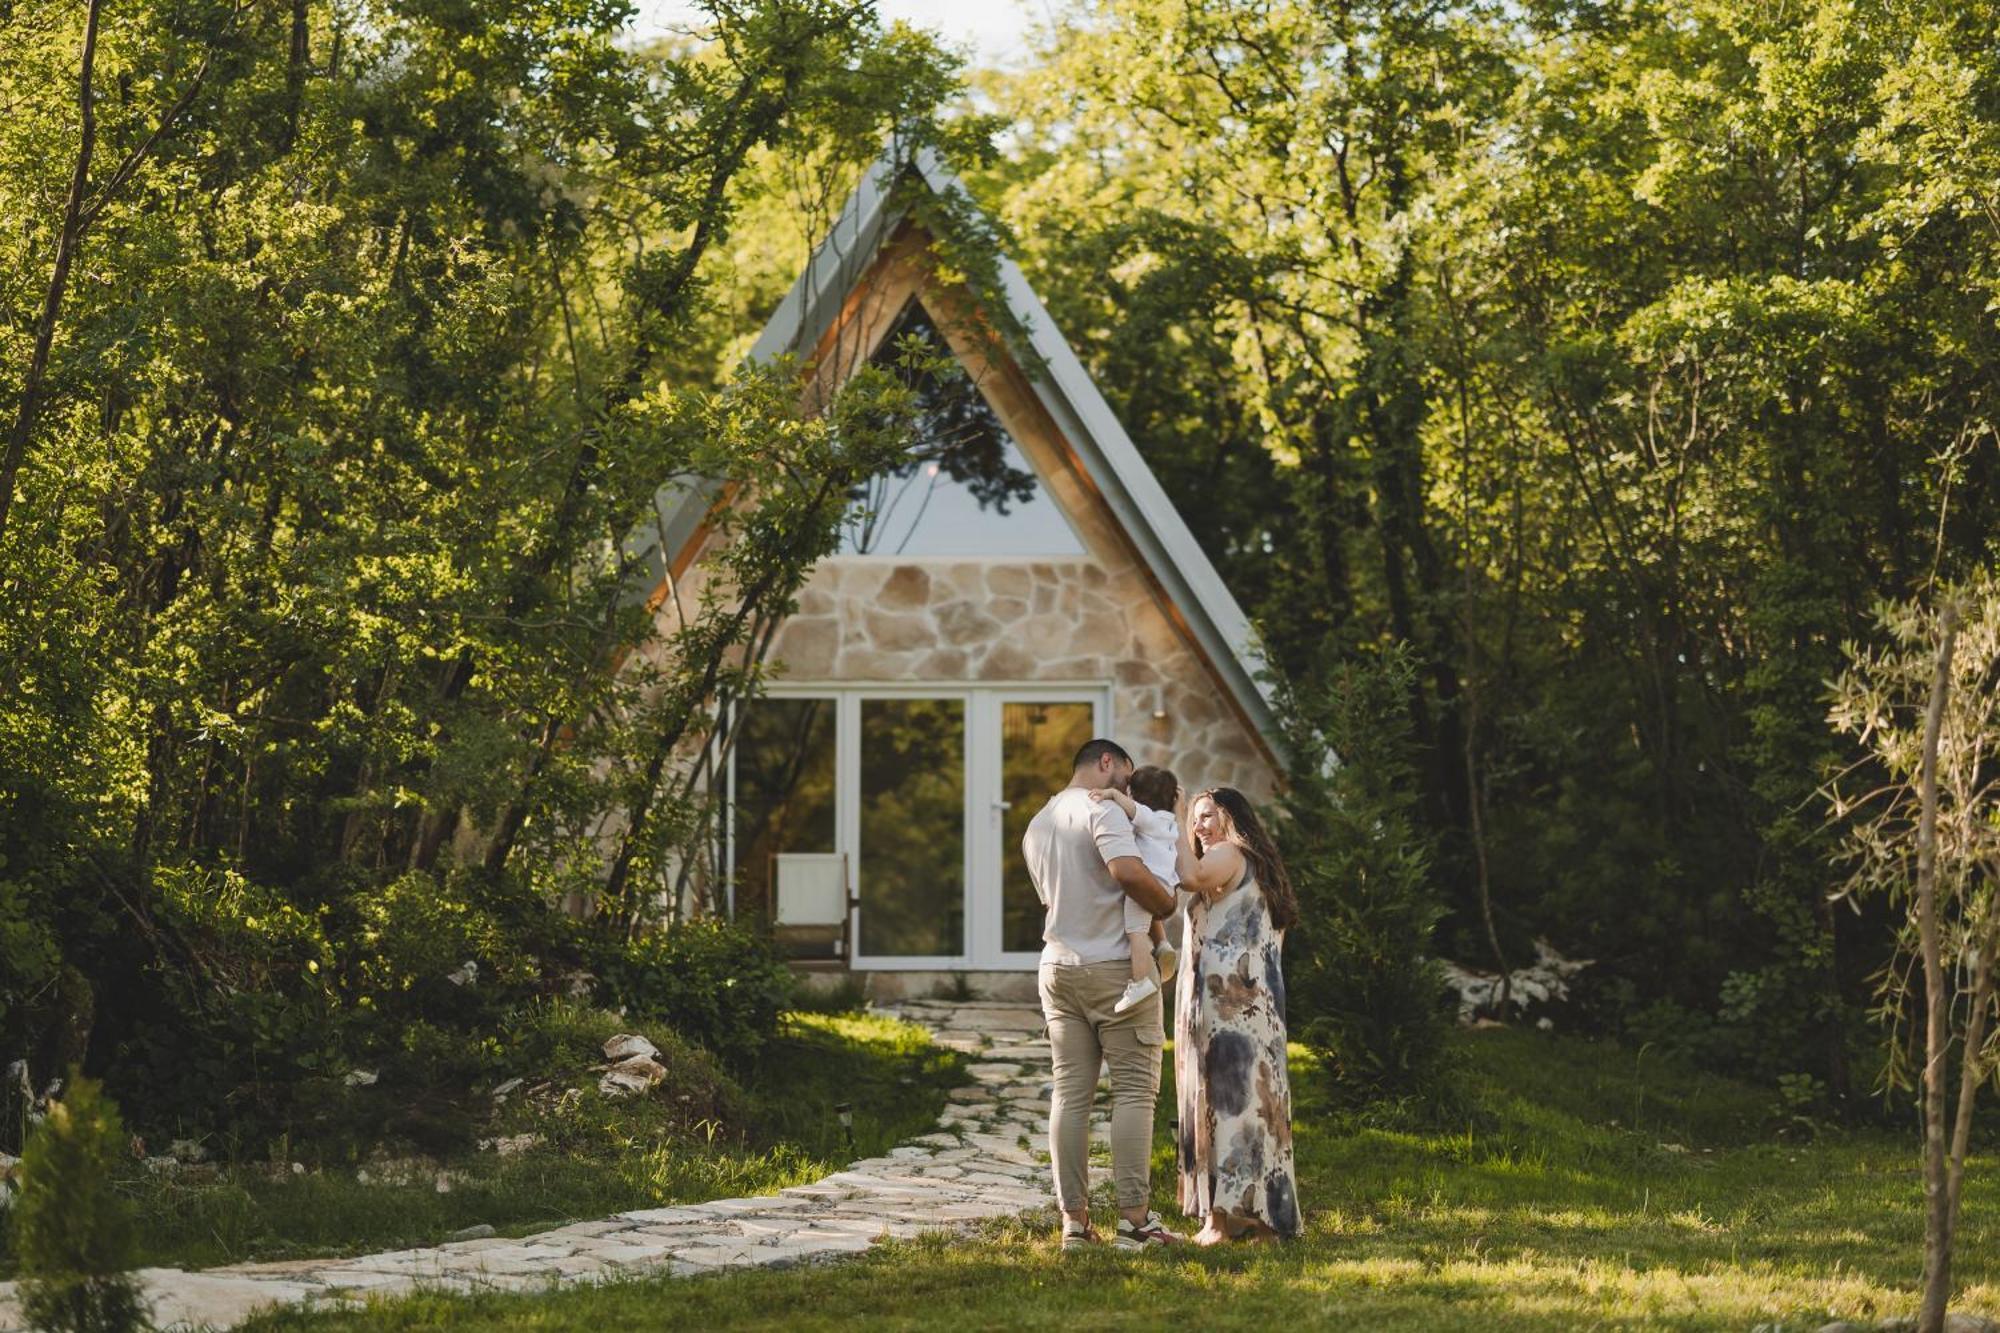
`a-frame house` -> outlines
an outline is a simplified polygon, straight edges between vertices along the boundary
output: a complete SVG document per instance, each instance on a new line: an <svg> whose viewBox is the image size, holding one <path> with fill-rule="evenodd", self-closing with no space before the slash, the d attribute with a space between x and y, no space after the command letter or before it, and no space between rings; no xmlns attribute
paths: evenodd
<svg viewBox="0 0 2000 1333"><path fill-rule="evenodd" d="M1115 737L1142 763L1169 765L1189 787L1230 784L1262 799L1277 781L1276 736L1269 702L1259 685L1247 619L1015 264L999 259L999 290L1025 352L1010 355L996 338L966 334L969 293L939 280L928 234L901 200L912 183L972 208L962 184L933 156L899 167L887 157L865 177L753 348L754 359L796 358L808 392L820 392L912 335L951 350L951 373L929 384L932 423L977 441L1002 478L983 485L922 465L880 479L834 554L816 568L772 647L779 683L745 709L729 767L724 858L736 914L761 914L832 968L868 971L871 989L887 995L934 983L937 972L985 974L989 988L1017 989L997 973L1031 974L1040 947L1041 911L1018 851L1026 821L1067 777L1071 753L1093 734ZM700 559L706 496L662 495L662 517L633 552L663 580Z"/></svg>

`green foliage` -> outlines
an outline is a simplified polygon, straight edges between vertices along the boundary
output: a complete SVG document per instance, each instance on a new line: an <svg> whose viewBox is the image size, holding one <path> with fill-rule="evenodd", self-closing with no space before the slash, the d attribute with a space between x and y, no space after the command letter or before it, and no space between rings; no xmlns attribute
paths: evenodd
<svg viewBox="0 0 2000 1333"><path fill-rule="evenodd" d="M766 938L748 928L710 918L647 934L609 950L598 965L604 1001L634 1016L662 1021L740 1070L751 1065L774 1036L793 989L793 976Z"/></svg>
<svg viewBox="0 0 2000 1333"><path fill-rule="evenodd" d="M1291 768L1279 837L1299 895L1300 920L1287 937L1286 968L1290 1030L1314 1053L1337 1106L1352 1107L1400 1103L1432 1116L1456 1109L1449 1046L1451 1020L1432 944L1440 913L1431 884L1432 847L1417 813L1407 718L1401 707L1415 671L1409 653L1397 646L1375 658L1341 663L1316 682L1289 690L1282 697Z"/></svg>
<svg viewBox="0 0 2000 1333"><path fill-rule="evenodd" d="M136 1091L147 1131L309 1134L371 1099L343 1091L349 1071L372 1069L435 1130L494 1056L508 1015L587 963L589 929L619 940L661 926L659 903L695 903L714 816L698 755L724 753L716 699L756 693L770 630L834 536L851 488L901 449L912 403L892 377L871 373L815 411L801 405L795 366L739 368L719 327L739 318L725 239L740 213L813 226L884 142L977 156L990 121L939 114L958 86L957 61L927 36L836 0L714 5L698 40L628 42L624 0L504 0L475 8L393 0L356 12L317 0L287 8L143 2L101 24L90 90L78 88L87 7L42 7L1 21L0 213L0 309L31 313L0 323L0 430L11 426L0 591L0 1044L43 1070L76 1058ZM712 514L717 554L662 584L656 498L703 485L741 500ZM697 1007L705 1034L742 1051L773 1030L772 985L746 976ZM954 263L990 271L991 236L952 232ZM46 374L33 384L34 312L54 308ZM75 171L89 183L87 215L71 227L60 204ZM78 99L94 108L95 159L84 163ZM76 261L63 277L50 262L66 229ZM812 167L780 181L773 161Z"/></svg>
<svg viewBox="0 0 2000 1333"><path fill-rule="evenodd" d="M114 1011L100 1022L119 1045L109 1076L131 1104L145 1104L155 1126L183 1128L212 1123L215 1109L227 1107L249 1133L279 1132L297 1109L311 1107L345 1068L340 1049L350 1021L337 986L334 948L324 912L302 909L285 894L230 870L182 865L161 867L153 878L152 955L141 954L138 975L104 977L131 989L104 991Z"/></svg>
<svg viewBox="0 0 2000 1333"><path fill-rule="evenodd" d="M1833 1L1752 13L1717 0L1668 7L1276 3L1251 6L1124 0L1057 20L1032 65L987 85L1020 124L1010 158L980 179L1024 246L1023 263L1208 552L1251 612L1278 670L1304 679L1328 656L1408 642L1419 667L1408 697L1419 819L1434 835L1441 952L1487 965L1474 795L1499 935L1516 962L1535 937L1590 959L1590 1021L1663 1040L1766 1081L1807 1073L1847 1110L1867 981L1893 954L1894 924L1878 904L1832 913L1836 849L1813 815L1813 791L1842 748L1818 723L1842 641L1880 642L1867 608L1995 559L2000 480L1990 409L2000 245L1989 187L2000 131L1994 6Z"/></svg>
<svg viewBox="0 0 2000 1333"><path fill-rule="evenodd" d="M73 1074L61 1100L50 1103L44 1120L31 1135L21 1163L21 1191L12 1224L22 1276L22 1309L33 1326L53 1333L117 1333L146 1326L146 1313L138 1286L129 1273L135 1252L129 1205L116 1188L113 1171L127 1152L127 1139L118 1111L93 1080Z"/></svg>

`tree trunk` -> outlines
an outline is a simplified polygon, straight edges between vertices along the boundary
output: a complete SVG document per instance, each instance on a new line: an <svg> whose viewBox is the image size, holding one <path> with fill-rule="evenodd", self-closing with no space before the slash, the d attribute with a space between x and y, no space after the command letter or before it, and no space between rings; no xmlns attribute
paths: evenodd
<svg viewBox="0 0 2000 1333"><path fill-rule="evenodd" d="M83 229L82 212L96 140L93 98L94 55L103 0L89 0L85 21L78 89L81 134L58 238L53 270L36 327L35 341L0 470L0 540L4 535L18 474L41 403L46 369L72 263Z"/></svg>
<svg viewBox="0 0 2000 1333"><path fill-rule="evenodd" d="M292 0L290 37L285 86L285 124L280 139L281 151L289 152L296 143L304 97L304 90L310 62L309 28L309 12L307 0Z"/></svg>
<svg viewBox="0 0 2000 1333"><path fill-rule="evenodd" d="M1954 1236L1958 1216L1964 1165L1978 1095L1988 1072L1982 1053L1995 976L1992 954L1996 941L1990 933L1979 949L1972 1003L1962 1044L1958 1103L1947 1165L1947 1223Z"/></svg>
<svg viewBox="0 0 2000 1333"><path fill-rule="evenodd" d="M484 854L483 865L487 873L497 875L502 871L529 813L529 803L536 785L561 734L561 728L556 717L544 717L543 729L536 748L514 798L503 811L496 824L494 834Z"/></svg>
<svg viewBox="0 0 2000 1333"><path fill-rule="evenodd" d="M1925 1147L1923 1165L1925 1203L1924 1283L1917 1333L1943 1333L1951 1278L1951 1216L1945 1129L1946 1069L1950 1043L1947 984L1942 965L1936 878L1936 840L1939 803L1937 769L1941 727L1950 684L1950 671L1957 630L1957 607L1948 599L1941 611L1937 664L1926 719L1919 779L1921 810L1917 834L1917 906L1926 998L1926 1049L1922 1090Z"/></svg>

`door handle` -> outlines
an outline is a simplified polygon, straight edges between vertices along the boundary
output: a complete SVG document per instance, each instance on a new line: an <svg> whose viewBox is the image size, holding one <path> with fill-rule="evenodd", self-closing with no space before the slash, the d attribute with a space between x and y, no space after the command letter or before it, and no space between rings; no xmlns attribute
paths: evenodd
<svg viewBox="0 0 2000 1333"><path fill-rule="evenodd" d="M1005 800L996 800L991 802L993 809L997 811L1006 811L1013 808L1013 802Z"/></svg>

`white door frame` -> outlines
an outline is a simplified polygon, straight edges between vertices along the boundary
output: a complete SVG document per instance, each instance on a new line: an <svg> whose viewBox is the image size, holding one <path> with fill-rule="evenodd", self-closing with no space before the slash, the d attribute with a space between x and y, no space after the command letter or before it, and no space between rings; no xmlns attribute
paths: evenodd
<svg viewBox="0 0 2000 1333"><path fill-rule="evenodd" d="M855 950L848 963L853 970L1032 970L1040 960L1038 951L1006 951L1001 947L1004 903L1001 879L1001 787L1002 705L1009 702L1081 702L1093 706L1093 735L1106 735L1111 720L1112 683L1103 679L1072 682L786 682L769 687L767 696L833 698L836 710L836 850L849 855L856 904L849 927ZM861 951L861 915L866 909L868 868L860 855L860 715L862 699L951 698L962 702L965 729L962 820L963 850L964 931L956 954L871 956ZM1051 774L1051 794L1067 775ZM729 830L732 853L735 829Z"/></svg>
<svg viewBox="0 0 2000 1333"><path fill-rule="evenodd" d="M1008 703L1086 703L1092 707L1091 736L1102 736L1108 733L1111 702L1108 682L1070 685L1039 684L977 689L973 706L983 713L978 731L988 747L972 774L980 789L969 813L969 841L976 845L975 865L982 871L968 881L967 921L968 931L967 966L993 970L1033 970L1039 965L1040 949L1010 952L1004 949L1004 887L1001 874L1003 848L1001 838L1006 807L1001 799L1003 728L1003 706ZM1069 775L1051 773L1049 794L1053 796Z"/></svg>

